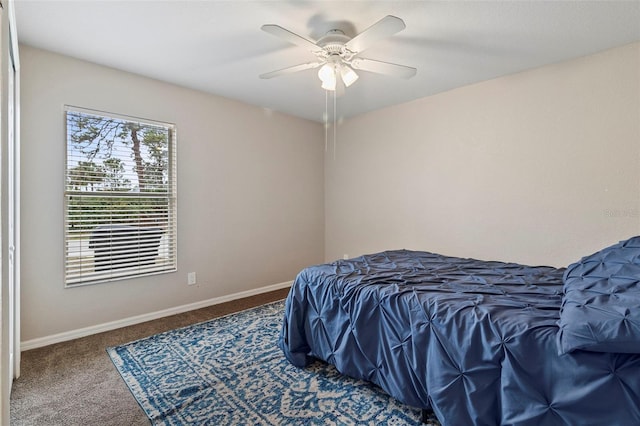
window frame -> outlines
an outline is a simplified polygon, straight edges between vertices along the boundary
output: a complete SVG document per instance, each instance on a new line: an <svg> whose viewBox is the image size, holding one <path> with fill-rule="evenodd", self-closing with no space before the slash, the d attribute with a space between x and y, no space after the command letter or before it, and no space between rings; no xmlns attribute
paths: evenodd
<svg viewBox="0 0 640 426"><path fill-rule="evenodd" d="M100 284L143 277L177 272L177 163L176 159L177 131L176 124L127 115L68 105L64 105L64 128L65 140L63 197L63 280L65 289L83 287L89 285ZM95 267L95 250L93 255L94 269L93 273L88 272L83 274L81 270L79 277L75 279L70 279L69 269L70 251L69 247L70 235L70 201L72 196L80 194L97 198L111 199L120 198L129 198L140 201L146 199L166 199L167 219L165 234L167 235L166 249L169 254L167 263L155 270L145 268L136 272L133 266L109 268L109 276L105 273L97 274ZM68 113L83 114L128 122L146 126L165 129L168 133L167 148L167 192L138 192L133 194L129 192L122 193L106 191L101 194L99 190L76 191L68 189L68 182L70 161L69 154L70 149L69 120ZM154 259L160 258L158 246ZM138 248L138 261L143 256ZM96 226L91 232L95 232ZM140 239L137 246L140 247Z"/></svg>

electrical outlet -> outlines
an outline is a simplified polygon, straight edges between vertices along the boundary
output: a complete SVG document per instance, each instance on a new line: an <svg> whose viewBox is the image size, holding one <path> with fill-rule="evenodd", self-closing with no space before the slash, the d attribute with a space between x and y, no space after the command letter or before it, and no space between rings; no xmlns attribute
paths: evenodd
<svg viewBox="0 0 640 426"><path fill-rule="evenodd" d="M343 259L349 259L349 258L348 254L343 254Z"/></svg>
<svg viewBox="0 0 640 426"><path fill-rule="evenodd" d="M196 272L189 272L187 276L187 281L188 285L195 285L197 281L196 280Z"/></svg>

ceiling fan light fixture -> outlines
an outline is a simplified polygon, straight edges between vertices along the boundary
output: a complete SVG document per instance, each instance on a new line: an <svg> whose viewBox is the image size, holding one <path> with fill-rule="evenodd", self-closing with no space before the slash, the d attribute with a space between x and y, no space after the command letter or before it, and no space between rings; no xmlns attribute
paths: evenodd
<svg viewBox="0 0 640 426"><path fill-rule="evenodd" d="M325 63L318 72L318 76L322 83L322 88L326 90L332 91L336 91L336 85L337 81L335 65L329 63Z"/></svg>
<svg viewBox="0 0 640 426"><path fill-rule="evenodd" d="M357 73L347 65L343 64L340 69L341 78L345 85L347 87L351 86L359 77Z"/></svg>
<svg viewBox="0 0 640 426"><path fill-rule="evenodd" d="M260 78L267 79L296 72L319 67L318 76L322 83L321 87L327 91L334 91L338 97L344 92L345 87L349 87L358 80L359 76L355 70L361 70L404 78L412 78L416 73L416 69L408 66L363 58L359 56L361 52L374 44L379 40L392 36L406 27L403 20L392 15L388 15L353 37L346 36L342 30L336 29L331 29L315 43L278 25L272 24L266 24L261 27L262 30L308 50L316 57L316 61L292 66L260 75Z"/></svg>

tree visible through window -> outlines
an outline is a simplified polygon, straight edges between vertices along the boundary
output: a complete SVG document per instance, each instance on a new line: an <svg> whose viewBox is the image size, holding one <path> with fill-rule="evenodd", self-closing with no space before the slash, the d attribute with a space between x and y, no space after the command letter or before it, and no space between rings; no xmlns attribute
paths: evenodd
<svg viewBox="0 0 640 426"><path fill-rule="evenodd" d="M175 129L173 125L76 108L66 107L67 154L66 159L65 207L65 281L67 286L98 282L176 270L176 191L175 168Z"/></svg>

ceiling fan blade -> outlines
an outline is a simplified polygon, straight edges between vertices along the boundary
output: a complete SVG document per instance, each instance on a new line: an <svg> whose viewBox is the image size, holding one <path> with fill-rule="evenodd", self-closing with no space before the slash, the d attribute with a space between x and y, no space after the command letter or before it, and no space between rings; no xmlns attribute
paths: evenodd
<svg viewBox="0 0 640 426"><path fill-rule="evenodd" d="M272 24L265 24L260 28L264 31L281 38L285 40L290 43L300 46L314 53L322 51L322 48L309 40L294 33L278 25Z"/></svg>
<svg viewBox="0 0 640 426"><path fill-rule="evenodd" d="M311 63L306 63L294 66L289 67L260 75L259 77L262 79L268 79L279 76L293 73L309 69L316 68L322 65L324 62L309 62Z"/></svg>
<svg viewBox="0 0 640 426"><path fill-rule="evenodd" d="M378 21L346 43L345 47L352 52L358 53L361 52L372 45L379 40L389 37L406 28L406 26L403 20L397 17L388 14L387 16Z"/></svg>
<svg viewBox="0 0 640 426"><path fill-rule="evenodd" d="M412 67L364 58L356 58L351 61L351 66L356 69L382 74L408 79L416 75L417 69Z"/></svg>

